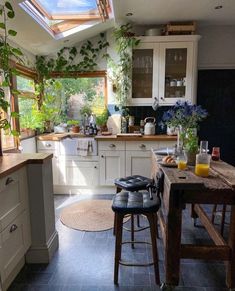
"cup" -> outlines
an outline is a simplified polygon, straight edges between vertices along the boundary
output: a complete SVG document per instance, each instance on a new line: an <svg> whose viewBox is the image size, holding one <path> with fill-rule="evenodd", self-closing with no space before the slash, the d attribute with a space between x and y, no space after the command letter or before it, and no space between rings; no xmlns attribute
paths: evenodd
<svg viewBox="0 0 235 291"><path fill-rule="evenodd" d="M217 161L220 159L220 147L213 147L212 150L212 157L211 155L212 160Z"/></svg>
<svg viewBox="0 0 235 291"><path fill-rule="evenodd" d="M182 151L178 154L177 161L177 165L179 170L185 170L187 167L187 156L185 152L186 151Z"/></svg>

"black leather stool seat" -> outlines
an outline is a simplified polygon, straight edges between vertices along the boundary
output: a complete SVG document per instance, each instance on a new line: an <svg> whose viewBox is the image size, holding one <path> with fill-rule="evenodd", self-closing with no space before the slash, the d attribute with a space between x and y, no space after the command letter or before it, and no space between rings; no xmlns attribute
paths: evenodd
<svg viewBox="0 0 235 291"><path fill-rule="evenodd" d="M146 186L152 182L152 180L143 176L137 175L132 175L134 176L129 176L124 178L116 179L114 182L114 183L117 187L128 191L133 191L131 192L142 190L146 190Z"/></svg>
<svg viewBox="0 0 235 291"><path fill-rule="evenodd" d="M112 208L114 212L125 214L139 214L152 213L156 213L158 210L160 206L160 199L155 195L153 195L153 199L150 199L149 192L136 192L124 191L116 194L113 199Z"/></svg>

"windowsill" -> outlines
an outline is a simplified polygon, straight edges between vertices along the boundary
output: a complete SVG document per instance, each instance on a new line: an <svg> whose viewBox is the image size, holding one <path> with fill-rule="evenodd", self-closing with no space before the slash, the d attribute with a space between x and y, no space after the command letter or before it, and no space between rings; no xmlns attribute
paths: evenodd
<svg viewBox="0 0 235 291"><path fill-rule="evenodd" d="M29 138L35 137L36 135L34 130L26 130L28 131L24 131L20 132L20 139L21 141Z"/></svg>

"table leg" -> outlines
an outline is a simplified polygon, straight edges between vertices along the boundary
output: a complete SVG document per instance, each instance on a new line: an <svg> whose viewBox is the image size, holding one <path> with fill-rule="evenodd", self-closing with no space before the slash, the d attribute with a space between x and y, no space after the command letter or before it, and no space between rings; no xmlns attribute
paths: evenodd
<svg viewBox="0 0 235 291"><path fill-rule="evenodd" d="M231 207L230 227L229 232L228 245L230 246L231 250L231 257L230 261L228 261L227 265L226 282L228 287L231 288L235 288L235 207L233 204Z"/></svg>
<svg viewBox="0 0 235 291"><path fill-rule="evenodd" d="M181 238L182 216L182 209L179 202L180 196L180 191L175 191L170 194L169 209L166 225L166 238L165 257L166 279L166 285L178 285L179 281L180 265L180 258Z"/></svg>

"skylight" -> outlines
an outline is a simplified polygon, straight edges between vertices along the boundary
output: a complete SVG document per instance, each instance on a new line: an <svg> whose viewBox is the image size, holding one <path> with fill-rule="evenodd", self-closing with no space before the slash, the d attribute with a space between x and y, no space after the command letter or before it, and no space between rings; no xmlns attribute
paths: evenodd
<svg viewBox="0 0 235 291"><path fill-rule="evenodd" d="M74 33L80 31L89 27L105 21L110 18L111 13L111 9L109 4L109 0L26 0L19 4L31 17L32 17L42 26L53 36L57 39L61 38Z"/></svg>

